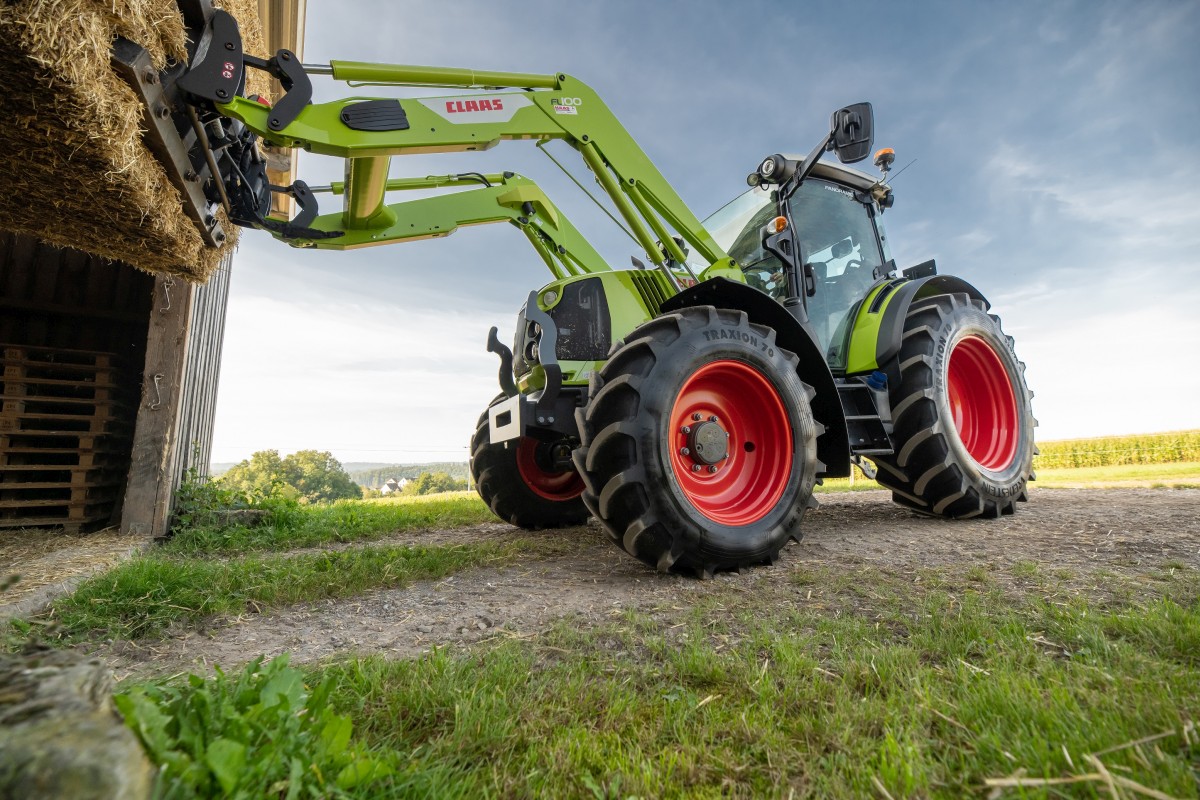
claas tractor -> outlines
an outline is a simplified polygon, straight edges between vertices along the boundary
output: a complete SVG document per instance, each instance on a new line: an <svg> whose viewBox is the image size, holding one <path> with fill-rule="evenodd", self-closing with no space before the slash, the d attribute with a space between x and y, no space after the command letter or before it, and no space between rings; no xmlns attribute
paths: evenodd
<svg viewBox="0 0 1200 800"><path fill-rule="evenodd" d="M1023 366L980 290L928 262L899 270L880 219L895 197L886 180L894 155L886 148L875 155L879 178L842 166L870 158L874 126L871 105L859 102L834 112L828 129L805 156L770 155L748 176L749 189L704 222L695 216L597 94L575 77L340 61L305 65L286 49L267 60L244 55L234 18L205 6L189 62L157 77L169 90L171 118L206 193L194 217L210 220L220 208L237 225L261 228L293 246L339 250L445 236L466 225L508 221L525 235L553 279L527 295L510 347L491 329L487 348L499 357L499 394L482 414L471 442L471 468L479 494L498 516L522 528L572 526L595 516L616 545L654 569L700 575L774 561L787 541L800 538L816 484L859 467L892 491L894 501L920 514L951 518L1011 515L1033 478L1034 426ZM483 150L518 139L542 148L557 141L577 152L642 252L621 270L607 263L533 181L511 172L392 178L393 156ZM345 159L345 181L322 186L269 184L260 147L262 143ZM355 97L312 103L313 78L360 84L449 88L458 94L410 99ZM265 70L287 91L275 104L244 94L247 69ZM290 220L270 216L272 192L290 194L298 210ZM456 190L389 203L389 193L446 188ZM342 196L339 210L319 213L320 195Z"/></svg>

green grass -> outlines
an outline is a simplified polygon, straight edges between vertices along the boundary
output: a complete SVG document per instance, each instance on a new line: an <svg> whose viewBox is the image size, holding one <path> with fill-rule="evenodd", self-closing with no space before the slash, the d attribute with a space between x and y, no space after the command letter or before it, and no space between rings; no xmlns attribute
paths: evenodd
<svg viewBox="0 0 1200 800"><path fill-rule="evenodd" d="M365 797L839 797L914 797L986 796L985 780L1020 774L1027 780L1080 778L1095 772L1090 753L1113 775L1171 797L1196 797L1200 788L1200 733L1193 726L1200 711L1200 573L1177 567L1152 570L1137 578L1110 579L1069 599L1044 600L1055 581L1026 564L1015 567L1029 590L1019 594L978 569L905 573L870 568L805 570L785 585L766 587L747 605L743 585L715 586L686 610L666 606L647 613L628 610L604 624L584 628L569 619L536 639L511 639L461 655L438 650L412 662L369 657L306 667L307 683L329 698L318 705L324 714L342 715L355 735L338 746L386 767L390 774L346 794ZM137 716L169 727L172 708L190 707L209 737L283 748L269 727L248 737L240 720L259 706L204 715L206 698L222 691L220 678L173 680L171 691L122 686L132 697L166 697L162 718L143 708ZM1080 783L1007 790L1003 797L1108 797L1104 785L1083 779ZM286 751L293 764L329 759L318 740L288 733ZM246 785L256 795L279 790L278 775L270 787ZM294 727L291 715L269 725Z"/></svg>
<svg viewBox="0 0 1200 800"><path fill-rule="evenodd" d="M799 577L796 589L816 588L823 603L781 602L777 595L748 609L740 592L710 596L670 625L633 612L610 624L585 630L566 622L535 642L511 642L461 657L439 651L414 662L353 660L310 670L313 677L334 680L333 708L350 717L364 744L398 766L391 795L458 797L552 796L557 797L880 797L875 779L893 796L960 797L978 792L988 777L1004 777L1024 768L1026 777L1065 777L1093 771L1084 756L1172 730L1152 744L1101 754L1110 772L1172 796L1196 797L1200 779L1200 733L1179 734L1200 712L1200 584L1194 571L1163 578L1163 596L1129 604L1013 598L992 587L970 588L970 578L943 575L942 588L916 591L910 577L869 569L848 576L822 570ZM1008 793L1013 797L1107 797L1101 785L1088 783ZM387 781L372 791L388 797Z"/></svg>
<svg viewBox="0 0 1200 800"><path fill-rule="evenodd" d="M445 546L370 547L294 555L256 556L220 561L158 553L133 559L80 585L75 592L54 602L48 616L55 624L51 636L65 642L102 638L139 639L160 636L177 624L193 624L208 617L256 612L299 602L353 596L374 588L403 586L417 580L436 579L464 569L562 552L574 546L570 538L526 535L504 540Z"/></svg>
<svg viewBox="0 0 1200 800"><path fill-rule="evenodd" d="M371 500L347 500L328 505L273 504L269 522L255 527L236 526L232 527L199 526L178 532L164 547L164 551L175 554L218 555L284 550L343 542L376 540L391 534L418 530L452 528L498 521L474 492L455 492L423 497Z"/></svg>

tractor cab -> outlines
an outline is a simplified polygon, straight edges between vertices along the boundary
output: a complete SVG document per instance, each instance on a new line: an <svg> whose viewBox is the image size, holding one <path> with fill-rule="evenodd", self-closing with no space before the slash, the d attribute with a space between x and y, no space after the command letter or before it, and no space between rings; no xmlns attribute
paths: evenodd
<svg viewBox="0 0 1200 800"><path fill-rule="evenodd" d="M796 289L806 293L808 320L831 369L836 372L845 369L844 355L853 311L875 283L891 271L890 255L879 217L880 210L870 190L877 180L857 171L821 161L788 200L790 216L794 223L807 285ZM779 213L773 187L754 187L705 220L704 225L741 268L748 284L769 294L782 304L790 295L784 264L764 247L762 229Z"/></svg>

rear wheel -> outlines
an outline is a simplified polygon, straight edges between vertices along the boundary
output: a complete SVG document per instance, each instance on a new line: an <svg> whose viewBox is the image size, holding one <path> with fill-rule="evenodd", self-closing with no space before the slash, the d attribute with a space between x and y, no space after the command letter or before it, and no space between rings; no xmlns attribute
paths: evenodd
<svg viewBox="0 0 1200 800"><path fill-rule="evenodd" d="M750 324L745 313L705 307L690 308L652 320L630 335L593 381L590 403L576 413L583 441L574 458L585 481L584 502L606 528L614 542L635 557L660 570L690 571L705 577L718 570L773 561L789 538L799 539L801 518L811 503L817 468L816 441L818 430L808 403L813 392L796 375L796 356L776 346L774 330Z"/></svg>
<svg viewBox="0 0 1200 800"><path fill-rule="evenodd" d="M588 512L581 499L584 483L574 468L561 466L571 444L567 440L545 441L528 436L496 444L490 442L488 414L484 411L471 442L471 469L478 493L496 515L514 525L528 529L551 528L583 524L587 520Z"/></svg>
<svg viewBox="0 0 1200 800"><path fill-rule="evenodd" d="M901 382L890 391L893 408L895 454L877 458L879 482L892 489L895 501L921 512L955 518L1012 514L1018 501L1025 501L1035 447L1031 397L1024 380L1024 366L1013 353L1013 340L1002 332L999 318L988 314L983 303L963 294L936 296L916 302L908 312L900 357Z"/></svg>

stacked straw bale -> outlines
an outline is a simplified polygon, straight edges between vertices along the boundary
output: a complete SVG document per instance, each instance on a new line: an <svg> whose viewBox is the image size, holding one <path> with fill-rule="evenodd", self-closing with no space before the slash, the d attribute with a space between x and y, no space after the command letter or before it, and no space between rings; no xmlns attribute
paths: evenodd
<svg viewBox="0 0 1200 800"><path fill-rule="evenodd" d="M221 250L206 246L182 207L180 195L142 140L143 107L132 90L111 68L110 56L113 38L122 36L144 47L157 68L164 68L168 58L186 59L186 40L182 17L172 0L0 0L0 228L123 262L147 271L175 275L197 283L205 281L237 238L233 234ZM226 0L216 3L238 18L247 53L265 55L256 0ZM226 221L226 232L237 233Z"/></svg>

